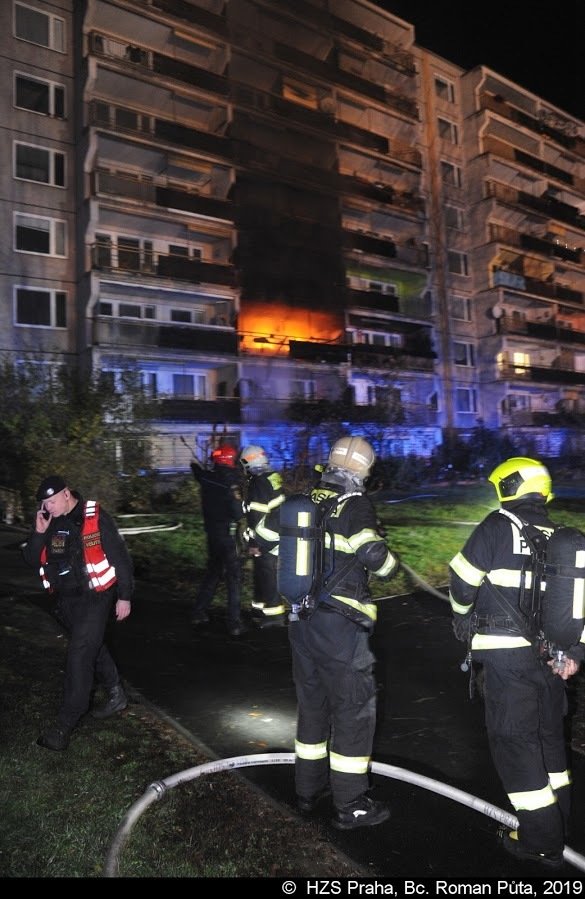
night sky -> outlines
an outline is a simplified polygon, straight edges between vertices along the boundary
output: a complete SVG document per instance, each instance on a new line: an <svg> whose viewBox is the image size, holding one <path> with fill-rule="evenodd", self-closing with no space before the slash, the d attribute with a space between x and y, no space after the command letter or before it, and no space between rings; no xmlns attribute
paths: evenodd
<svg viewBox="0 0 585 899"><path fill-rule="evenodd" d="M375 4L415 25L416 43L467 69L483 64L579 118L585 120L585 0L487 0L483 5L470 0L374 0Z"/></svg>

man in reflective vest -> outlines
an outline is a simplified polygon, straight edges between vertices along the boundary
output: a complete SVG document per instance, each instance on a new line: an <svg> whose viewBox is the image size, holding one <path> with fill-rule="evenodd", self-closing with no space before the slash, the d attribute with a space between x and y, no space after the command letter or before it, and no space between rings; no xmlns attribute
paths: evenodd
<svg viewBox="0 0 585 899"><path fill-rule="evenodd" d="M563 719L568 709L564 682L577 672L585 651L583 640L565 653L562 667L540 651L539 633L533 623L532 601L526 601L533 585L531 542L549 538L555 527L547 513L546 504L553 498L551 476L541 461L516 456L500 464L490 475L501 507L488 515L473 531L463 548L450 562L450 598L455 636L470 647L472 659L483 665L486 726L493 762L518 818L519 829L501 834L504 849L515 857L553 867L562 866L565 834L570 808L570 774L567 768ZM513 519L528 526L520 529Z"/></svg>
<svg viewBox="0 0 585 899"><path fill-rule="evenodd" d="M304 814L311 814L321 799L331 790L335 812L332 822L336 828L346 830L383 823L391 815L388 805L369 796L369 771L376 721L376 685L373 672L374 658L368 642L378 613L367 586L370 574L387 579L398 571L399 562L380 535L374 506L365 492L365 482L375 461L374 449L362 437L340 438L333 446L319 485L312 490L311 498L317 506L325 503L329 511L325 515L325 570L329 573L316 597L312 613L289 622L289 637L293 661L293 673L298 703L298 715L295 745L295 779L298 809ZM256 533L267 545L280 539L280 517L278 508L258 525Z"/></svg>
<svg viewBox="0 0 585 899"><path fill-rule="evenodd" d="M115 606L116 619L122 622L130 613L134 584L133 565L124 540L111 516L94 501L85 502L78 492L70 489L61 475L51 475L43 480L35 494L39 505L36 515L34 528L23 547L24 559L31 565L38 567L43 585L56 599L55 615L68 632L68 640L63 697L55 723L41 734L37 741L38 746L56 751L66 750L72 731L89 708L94 681L105 689L107 697L106 703L91 710L95 718L106 718L126 708L127 700L116 665L104 641L106 627L111 610Z"/></svg>

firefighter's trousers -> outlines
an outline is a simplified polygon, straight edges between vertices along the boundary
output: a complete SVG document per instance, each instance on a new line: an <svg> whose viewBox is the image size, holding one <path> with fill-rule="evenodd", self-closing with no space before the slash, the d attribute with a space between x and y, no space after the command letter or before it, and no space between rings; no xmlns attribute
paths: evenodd
<svg viewBox="0 0 585 899"><path fill-rule="evenodd" d="M501 781L515 810L519 823L519 839L528 847L538 852L562 851L570 808L570 776L568 771L564 732L564 716L568 710L564 680L553 674L547 665L536 657L528 663L514 667L514 662L498 660L496 652L484 664L485 719L492 757Z"/></svg>
<svg viewBox="0 0 585 899"><path fill-rule="evenodd" d="M341 614L319 606L310 619L291 623L288 628L293 662L293 673L298 703L295 773L297 795L310 799L330 785L335 806L340 808L363 794L369 787L368 769L373 743L376 713L376 692L373 671L374 657L369 647L369 635L367 631Z"/></svg>

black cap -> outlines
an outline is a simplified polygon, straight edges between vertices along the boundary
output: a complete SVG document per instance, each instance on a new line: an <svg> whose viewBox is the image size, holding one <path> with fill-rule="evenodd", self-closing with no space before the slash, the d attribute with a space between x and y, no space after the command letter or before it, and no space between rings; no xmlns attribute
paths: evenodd
<svg viewBox="0 0 585 899"><path fill-rule="evenodd" d="M41 483L36 493L36 498L39 503L50 498L67 487L66 483L60 475L53 475L44 479Z"/></svg>

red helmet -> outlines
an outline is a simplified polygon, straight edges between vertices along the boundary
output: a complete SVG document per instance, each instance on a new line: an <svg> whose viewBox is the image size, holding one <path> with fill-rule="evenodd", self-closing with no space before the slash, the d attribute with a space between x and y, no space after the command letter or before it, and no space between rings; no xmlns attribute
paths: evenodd
<svg viewBox="0 0 585 899"><path fill-rule="evenodd" d="M232 468L236 468L236 463L238 452L235 448L229 445L221 445L212 451L211 456L212 462L216 465L221 465Z"/></svg>

